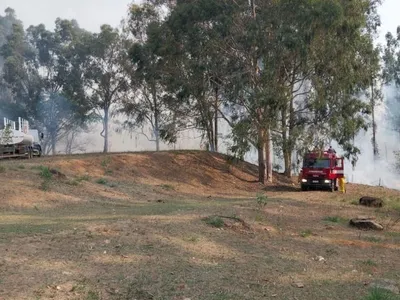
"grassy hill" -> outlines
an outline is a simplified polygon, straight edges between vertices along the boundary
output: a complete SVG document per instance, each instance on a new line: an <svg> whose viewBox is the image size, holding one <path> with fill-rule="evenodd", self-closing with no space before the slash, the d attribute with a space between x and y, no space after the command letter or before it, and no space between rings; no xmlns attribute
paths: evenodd
<svg viewBox="0 0 400 300"><path fill-rule="evenodd" d="M48 157L26 161L0 161L0 252L0 299L244 299L366 299L376 281L400 282L400 226L395 221L400 213L400 192L382 188L349 184L346 194L314 191L301 192L297 184L276 173L274 183L264 187L256 181L257 170L255 166L243 162L236 164L228 163L226 156L197 151L180 152L100 154ZM348 220L359 215L373 216L386 227L382 232L360 231L348 226ZM357 206L358 200L363 195L379 196L385 199L386 205L380 209Z"/></svg>

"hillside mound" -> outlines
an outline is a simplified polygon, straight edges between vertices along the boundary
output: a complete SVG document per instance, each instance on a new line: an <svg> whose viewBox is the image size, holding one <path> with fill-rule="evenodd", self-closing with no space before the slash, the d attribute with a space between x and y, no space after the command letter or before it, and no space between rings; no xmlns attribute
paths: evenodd
<svg viewBox="0 0 400 300"><path fill-rule="evenodd" d="M117 199L151 200L164 194L235 198L245 198L254 197L261 192L267 192L270 196L289 198L305 201L320 199L341 198L355 201L360 196L379 196L395 198L400 196L400 192L387 189L350 184L347 187L347 194L320 192L300 192L299 186L295 181L274 172L274 183L263 186L257 182L257 166L241 161L232 162L225 155L199 151L169 151L160 152L93 154L47 157L30 160L24 160L2 161L3 170L2 179L2 192L0 196L0 206L32 206L45 203L50 204L88 201L94 197L101 200ZM43 173L46 169L54 173L49 174Z"/></svg>
<svg viewBox="0 0 400 300"><path fill-rule="evenodd" d="M211 191L221 192L230 194L238 190L249 191L254 190L254 184L257 183L257 168L253 165L243 162L232 164L227 163L227 157L221 154L214 154L206 152L193 151L191 152L164 152L130 153L99 155L89 155L65 157L60 157L49 161L53 167L62 170L66 174L87 175L95 177L107 177L123 181L133 181L139 183L151 185L172 185L181 192L190 191L204 192Z"/></svg>
<svg viewBox="0 0 400 300"><path fill-rule="evenodd" d="M229 197L231 196L244 197L260 188L256 178L257 167L246 162L228 163L225 155L198 151L178 151L171 152L92 154L46 157L30 160L19 160L1 161L4 169L2 183L4 188L0 197L2 205L21 206L31 206L40 203L49 203L81 201L97 196L115 199L127 199L142 194L146 198L150 193L160 194L159 190L150 187L161 188L162 193L171 192L183 194ZM43 170L54 171L49 182Z"/></svg>

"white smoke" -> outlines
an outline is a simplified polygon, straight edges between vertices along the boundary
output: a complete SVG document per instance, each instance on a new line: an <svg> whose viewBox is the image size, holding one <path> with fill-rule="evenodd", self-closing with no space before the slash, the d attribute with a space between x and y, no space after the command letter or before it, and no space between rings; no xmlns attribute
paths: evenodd
<svg viewBox="0 0 400 300"><path fill-rule="evenodd" d="M399 133L395 131L394 121L398 118L400 119L400 103L397 103L396 90L394 87L384 87L384 100L376 108L377 140L379 151L379 158L374 160L373 150L371 141L372 137L372 129L361 133L356 137L355 141L356 145L361 149L361 154L354 169L352 167L350 162L346 161L345 172L347 181L351 182L377 186L378 185L384 186L389 188L400 189L400 180L399 175L395 172L394 168L396 161L394 152L399 150Z"/></svg>

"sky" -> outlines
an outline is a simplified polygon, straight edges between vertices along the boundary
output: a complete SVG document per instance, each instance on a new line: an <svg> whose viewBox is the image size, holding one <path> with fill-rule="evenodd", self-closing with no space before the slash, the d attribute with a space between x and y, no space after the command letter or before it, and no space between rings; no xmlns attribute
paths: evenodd
<svg viewBox="0 0 400 300"><path fill-rule="evenodd" d="M76 19L80 26L90 31L99 31L100 26L106 23L114 26L118 26L122 18L126 16L128 7L133 0L0 0L0 13L2 14L7 7L11 7L16 11L18 18L22 20L25 26L36 25L41 23L45 24L47 28L53 28L55 19L58 17L65 19ZM389 31L395 33L398 25L400 25L400 18L398 13L400 10L400 0L383 0L383 4L380 9L381 20L382 20L381 34L379 42L384 44L384 35Z"/></svg>
<svg viewBox="0 0 400 300"><path fill-rule="evenodd" d="M76 19L81 27L93 32L97 32L102 24L109 24L115 27L119 25L122 18L126 17L129 5L134 0L0 0L0 11L2 15L7 6L13 8L16 12L18 18L23 21L25 27L42 23L49 29L54 28L54 22L57 17L64 19Z"/></svg>

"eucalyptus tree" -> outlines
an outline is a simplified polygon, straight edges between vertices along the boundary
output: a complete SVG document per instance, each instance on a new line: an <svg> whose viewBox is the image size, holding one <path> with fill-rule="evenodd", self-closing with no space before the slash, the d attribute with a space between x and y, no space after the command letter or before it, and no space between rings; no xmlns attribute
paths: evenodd
<svg viewBox="0 0 400 300"><path fill-rule="evenodd" d="M199 105L211 89L210 81L218 87L219 100L226 109L219 114L232 126L233 140L237 142L233 149L242 153L252 145L258 149L259 163L259 181L264 182L272 180L271 139L285 160L285 173L290 177L292 153L296 150L303 151L311 146L321 145L334 138L345 151L347 157L355 162L360 151L353 143L354 134L367 127L367 117L371 106L362 101L361 96L371 84L371 79L379 70L377 55L370 30L374 30L380 25L376 11L379 1L372 0L338 1L307 0L223 1L201 0L197 1L177 0L162 25L163 47L159 46L166 58L164 71L171 79L169 85L182 93L184 98L201 117L207 116ZM209 100L208 108L216 107Z"/></svg>
<svg viewBox="0 0 400 300"><path fill-rule="evenodd" d="M126 26L127 36L131 41L129 52L129 59L132 65L132 69L130 73L132 86L135 88L135 97L128 98L123 102L122 111L128 116L128 120L125 124L132 130L141 127L141 133L146 136L149 140L155 142L156 151L160 150L161 133L165 120L168 119L170 113L165 105L163 87L161 82L163 73L163 62L161 58L157 53L157 49L159 45L155 39L151 39L151 36L160 34L159 30L162 20L161 13L158 8L150 3L145 3L140 5L132 4L130 8L129 14ZM153 137L149 137L145 132L144 125L150 124Z"/></svg>
<svg viewBox="0 0 400 300"><path fill-rule="evenodd" d="M56 142L70 131L87 120L90 108L87 104L82 80L87 50L85 46L88 33L79 27L75 21L57 19L54 32L47 30L43 24L29 27L25 32L21 24L14 24L12 35L7 36L7 41L1 49L1 54L5 59L4 66L3 79L11 90L15 101L14 105L22 115L28 119L39 129L45 131L53 154L56 154Z"/></svg>
<svg viewBox="0 0 400 300"><path fill-rule="evenodd" d="M129 63L128 56L128 48L118 29L112 27L108 25L102 25L99 33L94 33L87 43L90 50L88 57L88 61L83 78L88 96L88 102L91 108L102 121L103 129L100 134L104 139L103 152L108 152L110 119L111 115L119 109L122 102L125 98L129 96L130 88L130 78L125 74Z"/></svg>

